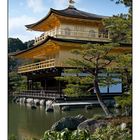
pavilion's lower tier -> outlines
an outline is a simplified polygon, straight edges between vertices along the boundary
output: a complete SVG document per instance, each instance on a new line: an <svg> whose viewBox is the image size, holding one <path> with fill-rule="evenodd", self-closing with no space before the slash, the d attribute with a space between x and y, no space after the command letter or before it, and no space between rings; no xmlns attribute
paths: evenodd
<svg viewBox="0 0 140 140"><path fill-rule="evenodd" d="M21 74L27 77L27 89L24 91L22 91L20 92L26 95L39 96L48 96L48 95L53 97L54 96L59 97L63 95L64 97L65 93L62 91L66 88L67 82L65 81L57 80L57 78L55 77L65 76L65 73L63 68L50 68L46 69L42 69L35 71L32 72L32 71ZM105 86L100 87L100 90L102 94L112 94L116 95L117 94L121 94L123 89L122 84L120 79L115 78L115 80L118 80L118 84L108 84ZM86 73L81 73L78 75L85 76L86 76ZM91 93L91 97L94 93L94 92L93 90Z"/></svg>

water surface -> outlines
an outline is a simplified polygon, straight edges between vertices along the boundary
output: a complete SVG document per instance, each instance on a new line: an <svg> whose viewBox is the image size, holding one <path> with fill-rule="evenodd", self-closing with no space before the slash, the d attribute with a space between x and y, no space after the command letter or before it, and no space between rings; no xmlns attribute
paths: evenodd
<svg viewBox="0 0 140 140"><path fill-rule="evenodd" d="M32 109L28 106L24 104L21 104L9 103L9 115L8 119L9 121L9 125L8 130L9 136L13 134L16 135L18 140L23 140L27 138L41 138L46 130L49 130L54 122L58 121L59 120L63 117L68 116L75 116L79 114L81 114L88 118L93 117L93 115L98 114L103 114L103 112L101 108L94 107L92 110L88 110L88 111L83 108L72 109L71 111L67 112L63 112L59 110L55 110L54 112L48 113L50 112L45 112L45 108L43 107L39 107L35 110L30 110Z"/></svg>

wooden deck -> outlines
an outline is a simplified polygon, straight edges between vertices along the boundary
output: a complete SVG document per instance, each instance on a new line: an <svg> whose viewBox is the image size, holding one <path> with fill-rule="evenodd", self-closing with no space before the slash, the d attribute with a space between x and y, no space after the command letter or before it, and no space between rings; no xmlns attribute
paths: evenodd
<svg viewBox="0 0 140 140"><path fill-rule="evenodd" d="M68 106L72 107L79 106L92 105L97 105L95 106L99 105L99 102L97 101L81 101L77 102L65 102L59 103L55 103L51 104L54 106L52 107L59 106L60 108L64 106Z"/></svg>
<svg viewBox="0 0 140 140"><path fill-rule="evenodd" d="M13 96L18 97L32 98L43 99L49 100L48 99L52 100L56 99L55 100L72 101L82 101L97 100L97 98L95 94L94 94L90 96L85 96L73 97L69 97L65 96L62 92L60 93L59 94L58 90L54 90L53 89L49 90L28 90L16 93L13 93ZM102 97L105 101L106 100L114 99L115 96L120 96L123 94L119 93L102 93Z"/></svg>
<svg viewBox="0 0 140 140"><path fill-rule="evenodd" d="M19 92L17 93L13 93L13 96L23 97L30 98L47 99L55 99L64 98L64 95L59 93L57 90L28 90L26 91Z"/></svg>

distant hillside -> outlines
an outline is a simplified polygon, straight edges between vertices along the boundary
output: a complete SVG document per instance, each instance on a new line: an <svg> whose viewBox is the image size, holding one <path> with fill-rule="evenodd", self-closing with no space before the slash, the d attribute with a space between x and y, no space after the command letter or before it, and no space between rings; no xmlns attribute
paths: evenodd
<svg viewBox="0 0 140 140"><path fill-rule="evenodd" d="M23 43L19 38L8 38L8 53L11 53L23 50L29 48L33 45L34 41L35 40L30 40L26 42ZM19 65L17 60L15 58L8 56L8 71L11 72L17 69L18 65Z"/></svg>
<svg viewBox="0 0 140 140"><path fill-rule="evenodd" d="M16 52L19 51L29 48L33 45L34 41L35 40L30 40L26 42L23 43L19 38L8 38L8 53Z"/></svg>

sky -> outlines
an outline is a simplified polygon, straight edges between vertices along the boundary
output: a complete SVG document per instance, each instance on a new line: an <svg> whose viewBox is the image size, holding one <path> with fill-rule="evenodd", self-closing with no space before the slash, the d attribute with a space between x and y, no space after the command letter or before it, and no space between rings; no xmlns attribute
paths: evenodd
<svg viewBox="0 0 140 140"><path fill-rule="evenodd" d="M17 38L21 39L23 42L34 39L36 37L40 36L41 32L29 31L27 31L25 25L31 24L36 22L46 16L49 11L50 8L57 9L59 10L64 9L68 7L68 0L9 0L8 9L8 26L9 28L8 37ZM128 10L124 5L120 4L119 5L114 2L110 0L75 0L75 6L77 9L92 13L101 15L108 16L116 15L120 13L127 13Z"/></svg>

